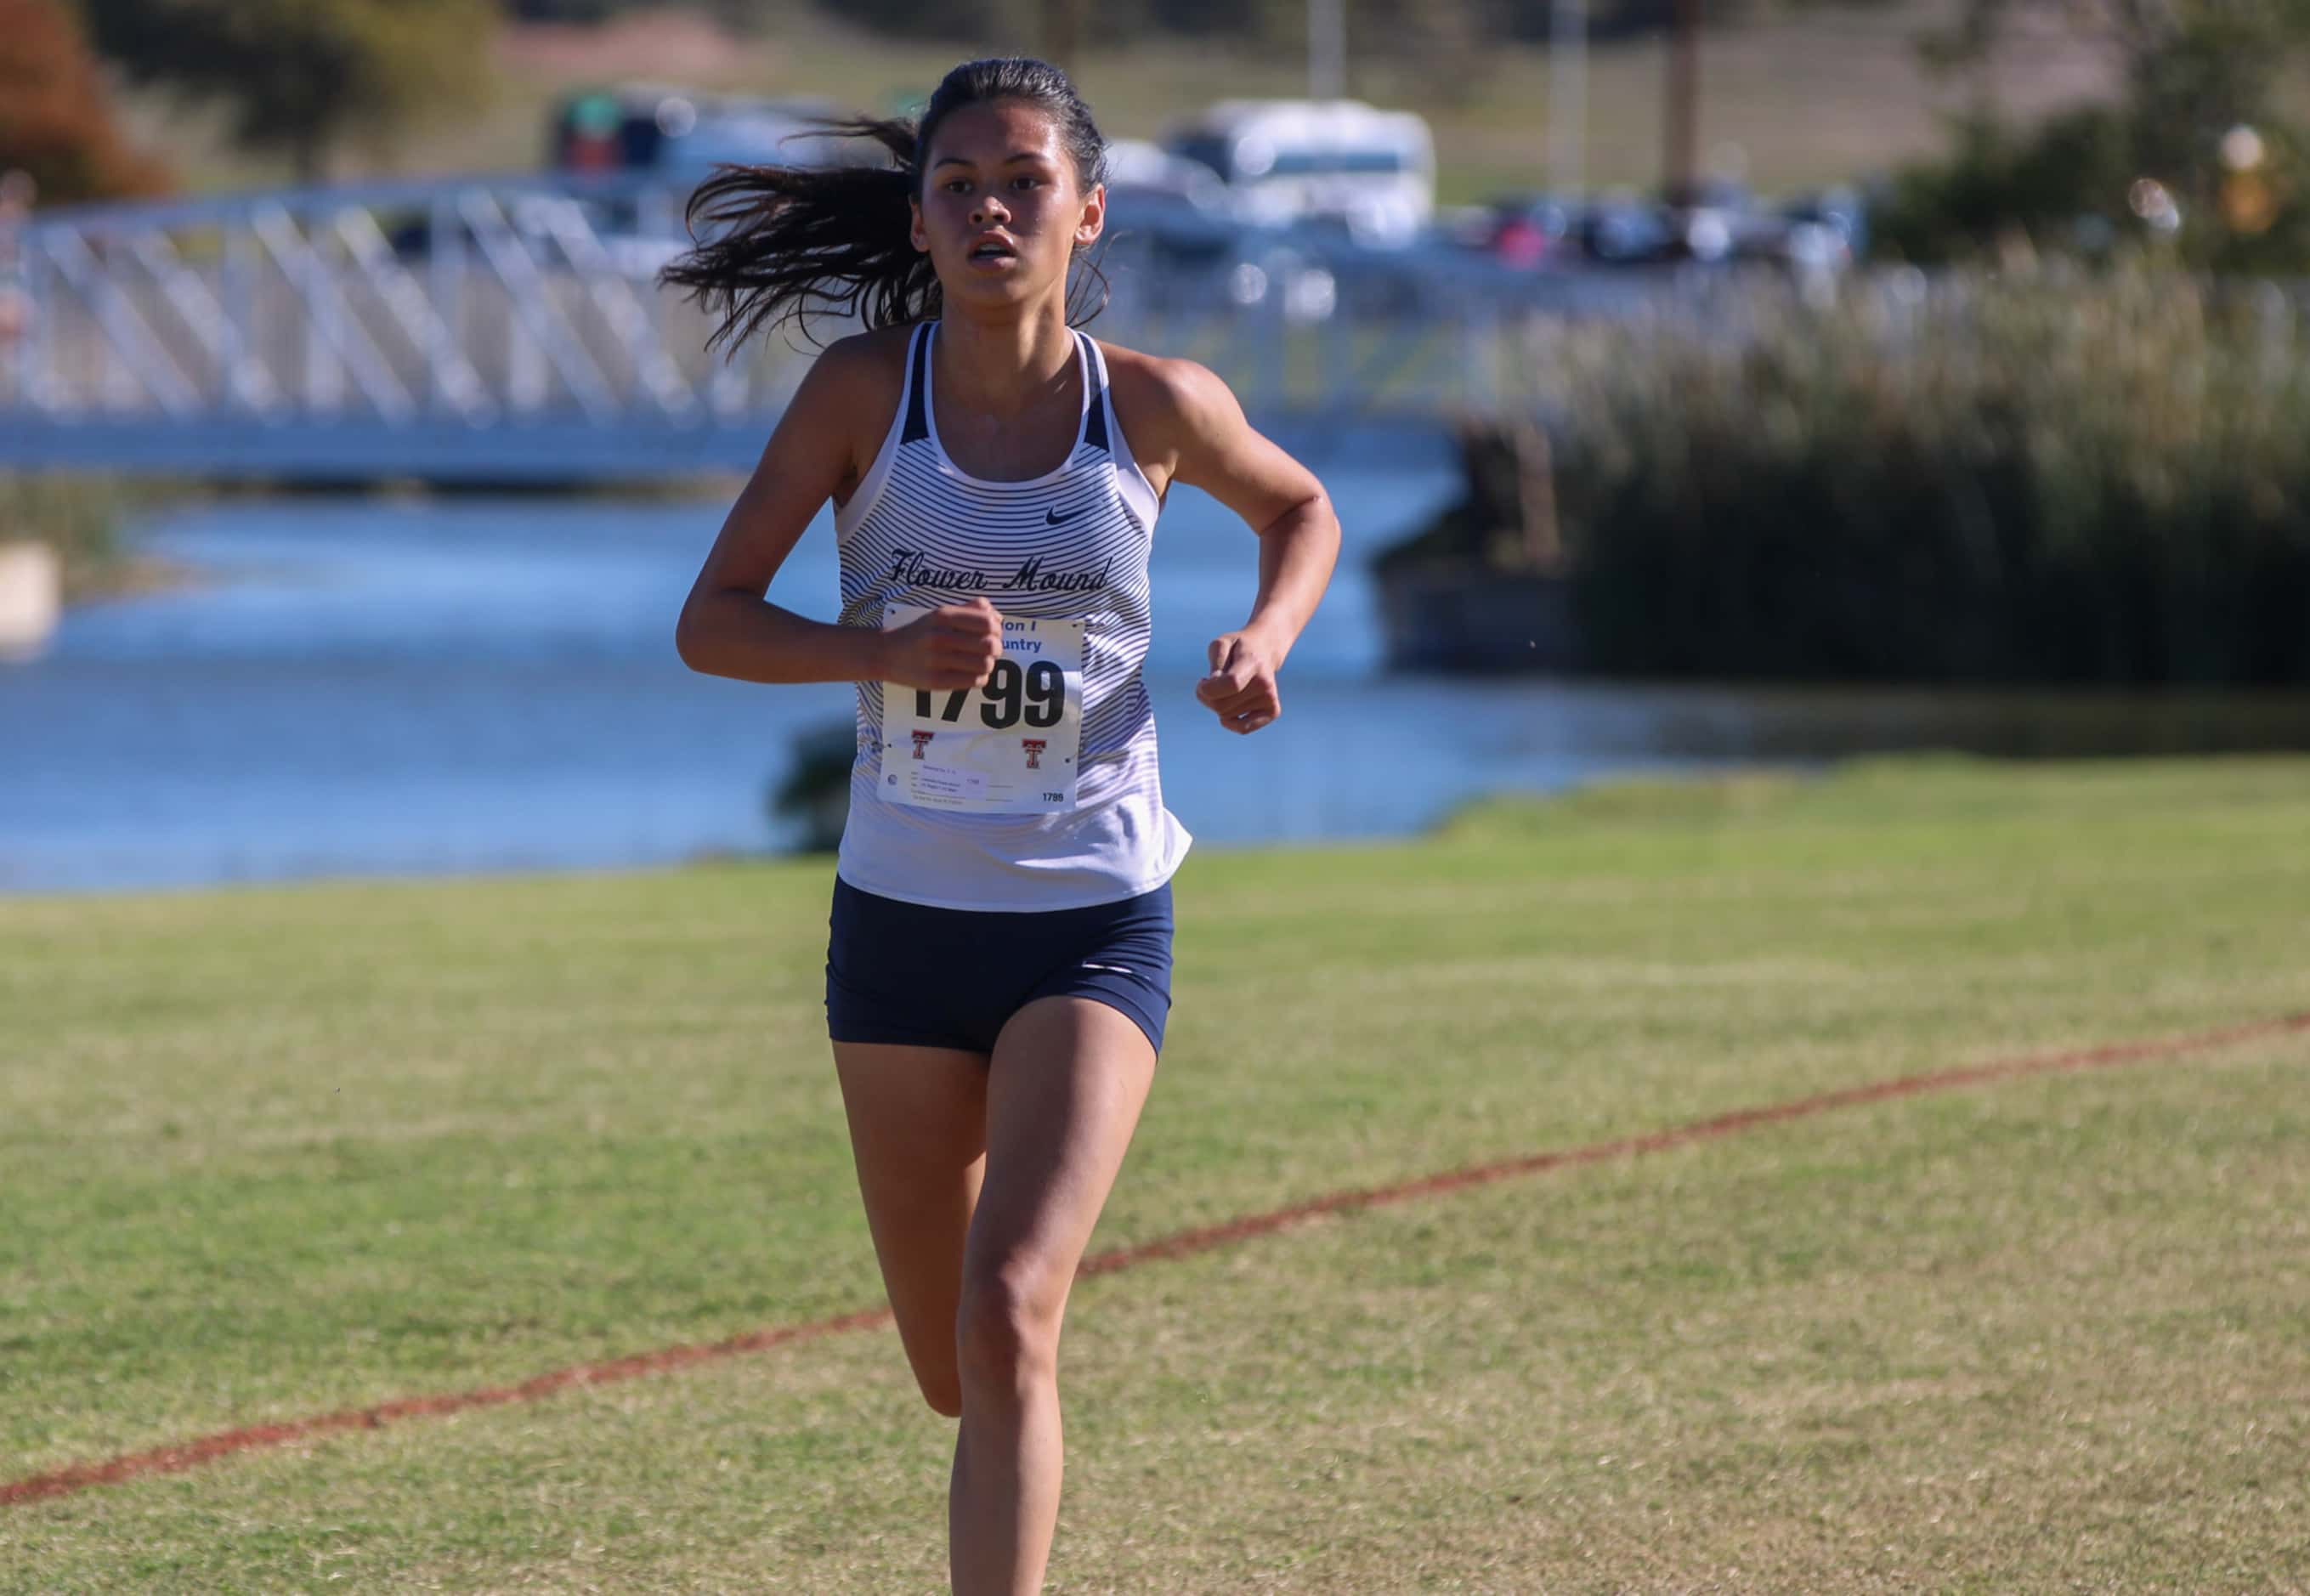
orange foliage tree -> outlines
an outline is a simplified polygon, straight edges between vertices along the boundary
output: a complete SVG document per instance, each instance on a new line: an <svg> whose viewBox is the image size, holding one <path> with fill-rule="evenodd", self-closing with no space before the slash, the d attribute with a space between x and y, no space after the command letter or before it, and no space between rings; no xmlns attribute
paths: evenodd
<svg viewBox="0 0 2310 1596"><path fill-rule="evenodd" d="M169 175L161 164L131 148L118 128L99 65L73 15L60 0L0 0L0 172L14 169L30 174L44 204L155 194L173 186Z"/></svg>

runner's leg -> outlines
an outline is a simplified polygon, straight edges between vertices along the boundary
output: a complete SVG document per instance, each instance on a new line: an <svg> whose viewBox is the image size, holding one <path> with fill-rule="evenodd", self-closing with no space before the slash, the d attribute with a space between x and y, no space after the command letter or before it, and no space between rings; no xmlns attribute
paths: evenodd
<svg viewBox="0 0 2310 1596"><path fill-rule="evenodd" d="M833 1045L858 1176L873 1244L905 1350L921 1392L934 1410L951 1418L963 1412L954 1331L960 1305L965 1240L985 1168L988 1063L986 1054L933 1047L837 1042Z"/></svg>
<svg viewBox="0 0 2310 1596"><path fill-rule="evenodd" d="M1124 1158L1151 1082L1157 1056L1145 1033L1125 1014L1094 999L1048 997L1029 1003L1010 1019L996 1043L988 1079L985 1180L964 1252L960 1313L955 1330L963 1401L950 1503L951 1563L955 1596L1032 1596L1040 1591L1057 1514L1062 1472L1062 1438L1055 1366L1060 1323L1079 1262Z"/></svg>

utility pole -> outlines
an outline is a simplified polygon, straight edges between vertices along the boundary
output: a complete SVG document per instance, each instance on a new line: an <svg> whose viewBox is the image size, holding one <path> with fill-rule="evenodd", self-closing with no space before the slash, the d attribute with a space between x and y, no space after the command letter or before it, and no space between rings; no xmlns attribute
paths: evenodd
<svg viewBox="0 0 2310 1596"><path fill-rule="evenodd" d="M1550 33L1548 149L1550 186L1557 196L1569 198L1585 188L1585 155L1587 22L1586 0L1552 0Z"/></svg>
<svg viewBox="0 0 2310 1596"><path fill-rule="evenodd" d="M1347 91L1347 56L1345 0L1307 0L1307 52L1308 97L1314 100L1343 99Z"/></svg>
<svg viewBox="0 0 2310 1596"><path fill-rule="evenodd" d="M1698 144L1699 47L1702 0L1674 0L1665 84L1663 153L1665 196L1673 204L1687 203L1698 194L1699 170Z"/></svg>

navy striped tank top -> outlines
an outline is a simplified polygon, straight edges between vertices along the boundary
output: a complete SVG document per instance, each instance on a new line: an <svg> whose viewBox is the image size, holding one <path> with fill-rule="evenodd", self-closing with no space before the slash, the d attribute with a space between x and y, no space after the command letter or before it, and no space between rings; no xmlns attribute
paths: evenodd
<svg viewBox="0 0 2310 1596"><path fill-rule="evenodd" d="M874 463L837 516L843 625L881 627L891 606L929 606L985 597L1006 618L1081 620L1081 760L1072 808L1034 813L954 812L886 800L879 778L884 756L882 683L859 682L850 810L838 856L838 874L860 891L934 906L995 911L1058 910L1115 901L1151 890L1173 875L1191 839L1161 800L1154 716L1140 672L1151 638L1150 547L1159 503L1125 442L1108 395L1105 359L1094 339L1074 333L1083 401L1074 447L1056 469L1029 481L988 481L964 474L946 455L938 435L929 360L938 325L928 321L913 331L901 398Z"/></svg>

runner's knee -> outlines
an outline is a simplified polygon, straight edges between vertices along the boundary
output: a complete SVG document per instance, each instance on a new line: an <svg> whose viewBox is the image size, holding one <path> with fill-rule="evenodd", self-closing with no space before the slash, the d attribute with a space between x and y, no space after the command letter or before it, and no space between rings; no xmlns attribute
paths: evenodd
<svg viewBox="0 0 2310 1596"><path fill-rule="evenodd" d="M947 1383L922 1379L918 1375L918 1385L925 1401L936 1414L948 1418L960 1418L962 1408L960 1380Z"/></svg>
<svg viewBox="0 0 2310 1596"><path fill-rule="evenodd" d="M1064 1282L1053 1283L1050 1270L1036 1263L1014 1262L965 1277L957 1325L958 1364L963 1382L994 1392L1017 1392L1055 1377L1059 1324L1064 1297Z"/></svg>

